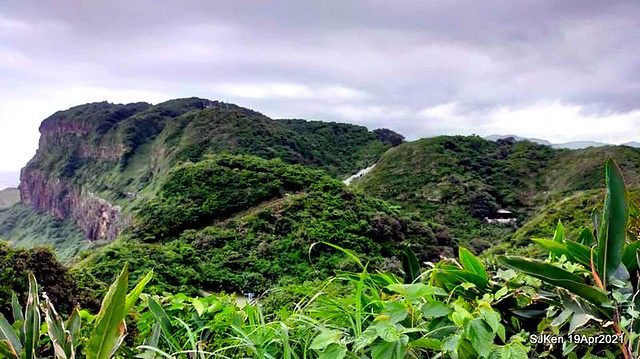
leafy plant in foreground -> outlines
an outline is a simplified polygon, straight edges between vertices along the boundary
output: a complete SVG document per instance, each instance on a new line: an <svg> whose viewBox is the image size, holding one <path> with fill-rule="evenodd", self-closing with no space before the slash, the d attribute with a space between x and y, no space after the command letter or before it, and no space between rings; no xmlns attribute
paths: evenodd
<svg viewBox="0 0 640 359"><path fill-rule="evenodd" d="M14 325L9 324L4 315L0 313L0 354L7 358L24 359L35 359L40 341L41 309L44 314L47 327L47 334L52 344L56 359L75 359L77 346L86 339L80 337L81 314L76 307L66 322L58 315L53 305L44 292L43 296L45 300L42 309L39 299L37 282L33 273L29 273L29 292L24 314L14 292L12 303L12 312L14 319ZM151 270L127 295L128 279L128 270L125 266L104 297L100 311L96 317L94 326L85 346L85 355L87 359L108 359L113 357L120 346L126 333L125 317L140 296L146 284L151 280L153 274Z"/></svg>
<svg viewBox="0 0 640 359"><path fill-rule="evenodd" d="M550 262L510 256L501 256L498 261L506 266L523 272L555 287L562 288L560 292L547 298L549 305L548 314L556 313L556 307L561 311L555 320L551 321L552 326L557 327L569 322L569 335L589 323L595 324L598 331L623 336L625 340L620 343L621 354L626 358L637 357L640 324L636 319L640 317L635 301L638 296L638 250L640 243L637 237L628 236L629 200L625 184L619 169L613 160L608 159L605 166L606 192L603 215L594 210L592 230L586 229L581 232L579 241L574 241L564 238L562 224L558 226L553 240L535 240L551 253ZM565 354L576 348L576 344L569 344L564 347ZM587 326L585 333L592 333Z"/></svg>

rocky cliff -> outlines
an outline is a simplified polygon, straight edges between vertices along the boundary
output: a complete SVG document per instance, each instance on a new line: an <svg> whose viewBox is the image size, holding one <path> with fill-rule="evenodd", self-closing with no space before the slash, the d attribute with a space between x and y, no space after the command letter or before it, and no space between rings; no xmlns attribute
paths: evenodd
<svg viewBox="0 0 640 359"><path fill-rule="evenodd" d="M197 162L208 154L218 153L249 154L267 158L279 158L288 163L300 163L323 169L335 177L345 178L357 171L374 163L392 144L388 138L361 126L301 120L273 120L257 112L231 104L195 98L173 100L153 106L144 102L124 105L104 102L88 104L57 112L43 121L40 127L41 136L37 153L21 172L20 191L21 201L58 219L69 219L84 232L88 240L114 240L135 216L136 207L140 202L153 197L158 185L175 164L186 161ZM402 137L388 130L384 130L401 139Z"/></svg>

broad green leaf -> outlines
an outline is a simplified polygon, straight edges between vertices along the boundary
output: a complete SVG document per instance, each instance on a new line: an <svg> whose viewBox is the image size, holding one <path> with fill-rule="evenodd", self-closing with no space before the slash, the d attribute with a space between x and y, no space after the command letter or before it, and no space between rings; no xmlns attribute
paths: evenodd
<svg viewBox="0 0 640 359"><path fill-rule="evenodd" d="M24 319L23 308L19 302L17 294L12 290L12 295L11 304L13 317L15 322L20 322L24 323ZM18 336L22 342L24 341L25 335L23 325L18 330Z"/></svg>
<svg viewBox="0 0 640 359"><path fill-rule="evenodd" d="M169 317L162 307L155 299L148 295L147 300L149 309L157 323L162 330L162 332L169 343L175 351L179 351L181 348L173 334L175 333L173 326Z"/></svg>
<svg viewBox="0 0 640 359"><path fill-rule="evenodd" d="M578 242L569 240L565 240L564 243L570 253L571 257L573 261L581 264L588 269L591 267L591 248L585 245Z"/></svg>
<svg viewBox="0 0 640 359"><path fill-rule="evenodd" d="M323 350L331 344L335 343L339 343L342 336L341 332L337 330L333 330L325 329L318 334L314 339L311 344L309 348L317 350Z"/></svg>
<svg viewBox="0 0 640 359"><path fill-rule="evenodd" d="M425 318L436 318L443 317L448 315L453 311L450 307L445 304L441 302L436 301L434 302L427 303L422 306L422 312Z"/></svg>
<svg viewBox="0 0 640 359"><path fill-rule="evenodd" d="M79 307L75 306L73 310L71 315L67 321L66 326L66 330L68 331L72 341L72 347L76 347L78 343L78 334L80 330L81 324L81 317Z"/></svg>
<svg viewBox="0 0 640 359"><path fill-rule="evenodd" d="M488 278L486 270L479 258L478 258L468 250L463 247L459 247L459 256L460 262L465 270L477 275L486 280L488 280Z"/></svg>
<svg viewBox="0 0 640 359"><path fill-rule="evenodd" d="M24 349L24 353L25 359L31 359L35 358L37 348L39 343L40 335L40 326L41 322L40 315L38 293L38 286L35 277L31 271L28 275L29 287L27 301L25 308L25 313L24 332L25 336Z"/></svg>
<svg viewBox="0 0 640 359"><path fill-rule="evenodd" d="M390 321L394 324L398 323L404 320L408 316L407 309L402 303L397 301L391 301L386 303L383 310L381 314L387 315L390 317Z"/></svg>
<svg viewBox="0 0 640 359"><path fill-rule="evenodd" d="M597 252L597 272L605 288L609 279L618 268L622 259L622 253L626 235L626 226L628 214L628 202L627 193L624 181L618 167L610 157L606 162L605 169L606 187L607 187L602 221L598 235Z"/></svg>
<svg viewBox="0 0 640 359"><path fill-rule="evenodd" d="M355 338L353 346L353 352L357 353L366 347L372 344L378 337L377 331L373 324L363 331L360 335Z"/></svg>
<svg viewBox="0 0 640 359"><path fill-rule="evenodd" d="M475 318L470 320L465 327L465 334L473 346L480 358L485 358L489 356L494 340L495 335L491 332L485 322L480 318Z"/></svg>
<svg viewBox="0 0 640 359"><path fill-rule="evenodd" d="M336 343L331 343L326 349L322 351L318 357L318 359L341 359L345 357L347 352L347 348L343 345L340 345Z"/></svg>
<svg viewBox="0 0 640 359"><path fill-rule="evenodd" d="M137 284L126 297L126 302L124 310L126 316L131 309L135 304L145 287L152 278L153 276L153 270L150 270Z"/></svg>
<svg viewBox="0 0 640 359"><path fill-rule="evenodd" d="M399 340L401 334L394 324L388 319L384 320L380 320L374 323L374 327L379 337L388 342L394 342Z"/></svg>
<svg viewBox="0 0 640 359"><path fill-rule="evenodd" d="M564 243L559 243L554 240L545 239L539 238L535 238L531 240L538 244L542 247L549 252L549 260L551 261L562 256L563 255L569 259L570 257L569 251Z"/></svg>
<svg viewBox="0 0 640 359"><path fill-rule="evenodd" d="M45 305L43 310L48 334L53 346L55 355L57 359L70 359L74 357L71 338L69 338L64 326L62 319L55 310L53 305L47 296L43 293L43 297L45 301Z"/></svg>
<svg viewBox="0 0 640 359"><path fill-rule="evenodd" d="M563 269L546 262L526 258L510 256L498 256L498 261L507 267L512 268L556 286L562 287L594 304L599 305L608 301L607 294L597 288L585 284L584 280L580 277Z"/></svg>
<svg viewBox="0 0 640 359"><path fill-rule="evenodd" d="M564 239L564 229L562 224L560 220L559 219L555 230L556 231L554 231L553 242L557 244L562 244ZM550 251L549 260L553 261L556 257L559 257L552 251Z"/></svg>
<svg viewBox="0 0 640 359"><path fill-rule="evenodd" d="M442 350L442 342L439 340L431 338L425 337L423 337L412 341L407 345L411 348L421 348L430 349L435 351L439 351Z"/></svg>
<svg viewBox="0 0 640 359"><path fill-rule="evenodd" d="M203 301L198 298L195 298L192 303L193 306L199 316L203 316L202 315L206 310L205 303L204 305Z"/></svg>
<svg viewBox="0 0 640 359"><path fill-rule="evenodd" d="M404 273L404 283L409 284L413 283L420 275L420 267L419 262L414 252L409 246L405 246L402 259L402 265Z"/></svg>
<svg viewBox="0 0 640 359"><path fill-rule="evenodd" d="M372 346L371 355L371 359L404 359L406 352L406 346L400 341L392 342L380 341Z"/></svg>
<svg viewBox="0 0 640 359"><path fill-rule="evenodd" d="M14 322L16 321L20 321L24 322L23 309L19 302L17 295L13 290L12 293L12 297L11 301L13 318L14 318Z"/></svg>
<svg viewBox="0 0 640 359"><path fill-rule="evenodd" d="M582 244L573 241L567 240L561 243L546 239L539 239L537 238L532 240L559 258L563 255L569 260L575 263L578 263L582 265L586 268L590 268L590 249Z"/></svg>
<svg viewBox="0 0 640 359"><path fill-rule="evenodd" d="M0 340L6 340L7 343L14 351L18 353L22 352L22 346L20 340L14 330L10 324L6 319L2 313L0 313Z"/></svg>
<svg viewBox="0 0 640 359"><path fill-rule="evenodd" d="M396 283L396 284L387 285L386 289L390 290L403 296L412 302L420 300L424 298L430 298L436 296L444 297L448 294L441 288L429 285L423 283L403 284Z"/></svg>
<svg viewBox="0 0 640 359"><path fill-rule="evenodd" d="M118 277L110 287L102 302L101 308L96 318L95 326L89 339L86 349L86 355L88 359L110 359L117 349L125 334L126 328L124 325L126 296L126 292L128 284L128 272L126 264Z"/></svg>
<svg viewBox="0 0 640 359"><path fill-rule="evenodd" d="M458 269L454 270L439 271L434 273L434 277L441 285L446 286L450 290L454 289L453 288L462 284L469 283L481 288L485 288L489 285L488 280L476 274L463 270Z"/></svg>
<svg viewBox="0 0 640 359"><path fill-rule="evenodd" d="M587 324L589 320L593 319L597 319L592 316L586 313L575 313L572 317L570 322L570 326L568 334L572 334L575 330Z"/></svg>

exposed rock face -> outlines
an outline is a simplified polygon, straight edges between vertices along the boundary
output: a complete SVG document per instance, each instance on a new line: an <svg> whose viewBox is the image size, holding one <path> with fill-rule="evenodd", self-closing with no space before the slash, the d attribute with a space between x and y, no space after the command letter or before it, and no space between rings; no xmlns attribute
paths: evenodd
<svg viewBox="0 0 640 359"><path fill-rule="evenodd" d="M75 170L84 164L107 163L114 165L121 159L126 149L124 145L115 139L114 135L107 132L130 115L146 108L145 104L123 105L116 105L105 103L96 103L81 106L57 113L43 121L40 127L41 137L36 155L22 171L19 188L21 201L32 206L37 210L48 213L58 219L70 219L84 232L88 240L111 240L116 238L129 222L128 216L123 216L120 208L97 196L87 189L83 181L74 176ZM98 172L89 175L100 176Z"/></svg>
<svg viewBox="0 0 640 359"><path fill-rule="evenodd" d="M120 207L113 205L89 192L65 182L57 178L49 178L42 174L25 168L21 173L20 196L23 203L28 204L41 211L46 212L58 219L71 219L85 233L88 240L100 240L104 239L111 240L115 239L128 224L129 219L122 215Z"/></svg>

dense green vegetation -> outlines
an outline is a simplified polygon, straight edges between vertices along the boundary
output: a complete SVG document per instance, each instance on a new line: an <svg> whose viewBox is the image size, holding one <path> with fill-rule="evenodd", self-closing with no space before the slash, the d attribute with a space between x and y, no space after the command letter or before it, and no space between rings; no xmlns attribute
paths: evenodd
<svg viewBox="0 0 640 359"><path fill-rule="evenodd" d="M154 275L153 271L145 272L136 285L129 284L128 267L126 263L105 295L97 315L75 308L68 316L60 317L46 294L40 296L35 277L29 274L25 307L16 296L0 314L0 354L10 358L34 358L54 355L56 359L84 356L91 358L131 357L154 358L361 358L381 359L435 357L454 358L519 358L540 357L633 358L640 354L640 332L636 321L640 316L635 299L640 291L637 282L640 214L631 202L618 167L610 159L606 164L606 194L602 212L597 212L593 225L584 229L577 240L565 239L563 226L558 224L552 239L535 241L550 253L546 261L514 256L500 256L497 263L485 263L461 246L455 258L446 258L423 269L413 251L405 247L402 256L402 277L388 271L373 272L359 254L325 242L316 245L334 250L353 264L352 269L337 270L331 278L295 286L286 286L258 299L257 303L240 303L235 297L224 295L198 296L164 293L160 296L144 294ZM561 337L561 341L542 342L541 335ZM37 330L46 321L46 331Z"/></svg>
<svg viewBox="0 0 640 359"><path fill-rule="evenodd" d="M56 220L23 204L11 204L15 192L0 192L0 237L10 242L0 246L0 357L109 358L114 350L116 357L171 358L401 358L405 357L506 358L582 356L613 357L638 353L637 311L632 295L637 292L637 252L640 229L638 205L629 195L615 163L606 161L606 198L603 206L602 164L607 157L617 158L633 199L638 195L640 150L622 146L570 151L507 139L493 142L476 137L444 136L405 143L402 136L384 128L372 131L360 126L300 120L272 120L257 112L230 104L192 98L169 101L158 105L94 103L59 112L42 122L41 148L25 170L25 186L42 186L33 192L56 213L66 213L70 190L100 197L120 206L127 229L112 243L88 242L71 222ZM553 346L531 343L531 334L624 334L624 345ZM487 224L500 208L515 212L516 224ZM348 187L339 180L375 163L372 171ZM49 248L23 249L41 244L50 245L70 268L62 266ZM258 294L258 303L245 304L244 292Z"/></svg>
<svg viewBox="0 0 640 359"><path fill-rule="evenodd" d="M549 234L548 230L540 232L536 229L550 211L554 211L554 202L563 200L568 196L577 196L576 192L593 190L603 187L600 165L608 156L620 159L622 169L631 187L637 188L639 184L640 150L626 146L593 148L582 150L558 150L526 141L500 140L494 142L475 137L442 136L406 143L388 151L369 174L356 184L365 191L415 212L421 217L450 227L454 237L461 243L480 251L495 243L495 238L508 239L516 227L490 225L485 223L484 217L493 217L500 208L512 211L518 220L518 226L524 226L532 231L524 229L514 237L520 243L530 235L538 233ZM546 228L554 228L556 216L547 221ZM586 201L581 208L593 204L593 197L589 205ZM579 213L575 213L575 218L582 218ZM571 214L573 208L565 210ZM534 222L525 224L533 218Z"/></svg>
<svg viewBox="0 0 640 359"><path fill-rule="evenodd" d="M140 210L129 239L103 248L76 266L103 282L108 282L126 261L132 264L134 278L149 269L155 268L156 275L149 288L158 294L165 291L195 294L202 290L213 292L263 292L277 283L301 283L310 277L325 278L337 268L350 268L331 248L311 249L312 243L323 241L356 250L371 262L371 268L399 268L398 259L403 245L410 245L419 253L422 261L437 260L441 254L451 255L451 238L443 227L407 218L386 203L349 188L319 171L296 165L286 165L278 160L266 160L255 157L220 155L195 164L189 163L177 168L168 176L157 197ZM314 257L313 263L309 264L309 255Z"/></svg>

